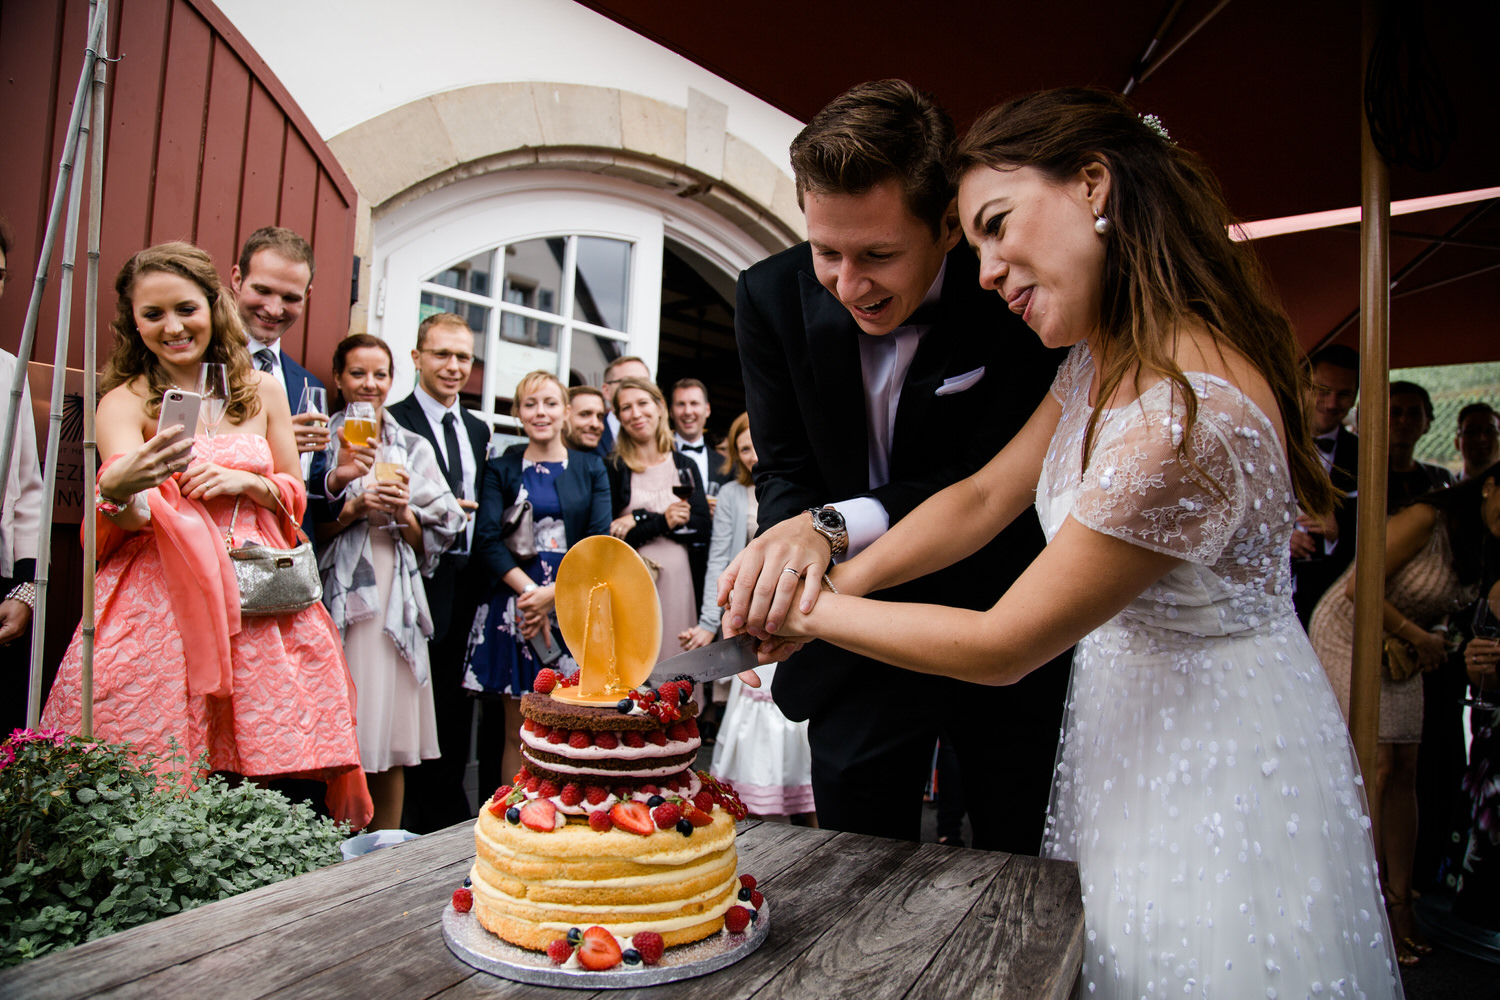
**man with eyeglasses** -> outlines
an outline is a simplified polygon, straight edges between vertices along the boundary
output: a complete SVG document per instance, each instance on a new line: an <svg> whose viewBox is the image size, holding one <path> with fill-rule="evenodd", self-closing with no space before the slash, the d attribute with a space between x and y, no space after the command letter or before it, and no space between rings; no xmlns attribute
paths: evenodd
<svg viewBox="0 0 1500 1000"><path fill-rule="evenodd" d="M1462 478L1467 479L1484 471L1500 460L1500 415L1487 402L1476 402L1465 406L1460 410L1457 421L1458 427L1455 444L1463 460Z"/></svg>
<svg viewBox="0 0 1500 1000"><path fill-rule="evenodd" d="M461 686L468 637L480 595L486 588L481 564L468 564L473 525L491 432L489 426L460 406L459 395L471 376L474 359L474 335L464 318L450 312L428 316L418 328L416 349L411 352L419 380L412 394L386 409L400 425L427 438L452 491L471 518L466 532L458 537L425 584L434 627L429 650L441 758L422 762L416 775L408 774L404 828L424 834L472 818L463 784L468 759L473 703Z"/></svg>
<svg viewBox="0 0 1500 1000"><path fill-rule="evenodd" d="M1322 519L1302 516L1291 538L1292 567L1295 607L1303 625L1307 625L1320 597L1347 567L1354 557L1359 437L1343 427L1344 420L1357 401L1359 384L1359 354L1345 345L1333 345L1316 352L1309 361L1311 384L1306 405L1316 444L1335 488L1347 496L1335 512Z"/></svg>
<svg viewBox="0 0 1500 1000"><path fill-rule="evenodd" d="M606 410L604 430L595 451L602 459L612 451L615 437L620 429L619 419L613 410L613 395L620 382L627 378L636 378L651 381L652 377L644 360L637 356L627 355L616 359L605 369L602 389Z"/></svg>

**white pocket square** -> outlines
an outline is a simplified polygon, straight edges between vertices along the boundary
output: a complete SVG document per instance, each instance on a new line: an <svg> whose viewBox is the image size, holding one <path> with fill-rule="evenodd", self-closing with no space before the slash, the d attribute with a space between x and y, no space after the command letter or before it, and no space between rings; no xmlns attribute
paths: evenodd
<svg viewBox="0 0 1500 1000"><path fill-rule="evenodd" d="M972 371L946 379L936 391L934 395L941 396L953 394L967 390L979 382L984 376L986 368L982 366Z"/></svg>

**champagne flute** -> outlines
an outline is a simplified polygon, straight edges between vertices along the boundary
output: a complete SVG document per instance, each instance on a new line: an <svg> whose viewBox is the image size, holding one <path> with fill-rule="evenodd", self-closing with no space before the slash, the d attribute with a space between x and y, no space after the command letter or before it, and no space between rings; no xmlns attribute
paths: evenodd
<svg viewBox="0 0 1500 1000"><path fill-rule="evenodd" d="M374 482L373 488L378 488L378 484L389 482L400 483L407 463L407 451L400 442L376 444L376 460L372 467ZM399 522L391 520L379 526L391 531L399 531L401 526Z"/></svg>
<svg viewBox="0 0 1500 1000"><path fill-rule="evenodd" d="M200 419L204 425L206 437L213 438L224 417L229 396L226 365L222 363L200 363L196 389L201 398L200 409Z"/></svg>
<svg viewBox="0 0 1500 1000"><path fill-rule="evenodd" d="M327 417L327 410L326 391L323 387L306 384L303 388L297 410L297 414L314 413ZM312 453L300 455L304 482L308 479L311 473Z"/></svg>
<svg viewBox="0 0 1500 1000"><path fill-rule="evenodd" d="M378 437L378 430L373 403L357 401L347 404L344 415L343 436L352 445L367 446Z"/></svg>

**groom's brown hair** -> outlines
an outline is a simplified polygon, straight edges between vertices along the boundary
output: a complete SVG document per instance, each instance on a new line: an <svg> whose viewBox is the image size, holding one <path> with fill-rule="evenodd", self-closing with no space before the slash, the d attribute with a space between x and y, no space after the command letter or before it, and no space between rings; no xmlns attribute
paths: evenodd
<svg viewBox="0 0 1500 1000"><path fill-rule="evenodd" d="M931 97L904 81L893 79L863 83L845 92L819 111L791 143L790 154L800 208L806 193L859 195L892 178L900 184L908 210L936 233L955 192L946 170L946 160L956 138L952 119Z"/></svg>

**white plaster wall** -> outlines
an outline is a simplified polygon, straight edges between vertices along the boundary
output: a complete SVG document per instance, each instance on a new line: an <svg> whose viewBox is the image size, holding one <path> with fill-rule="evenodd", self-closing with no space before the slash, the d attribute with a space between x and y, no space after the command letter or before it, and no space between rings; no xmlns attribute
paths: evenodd
<svg viewBox="0 0 1500 1000"><path fill-rule="evenodd" d="M803 124L673 52L569 0L215 0L217 4L271 67L325 139L407 102L459 87L496 82L561 82L621 89L687 108L689 87L727 105L726 131L749 143L790 176L787 148Z"/></svg>

